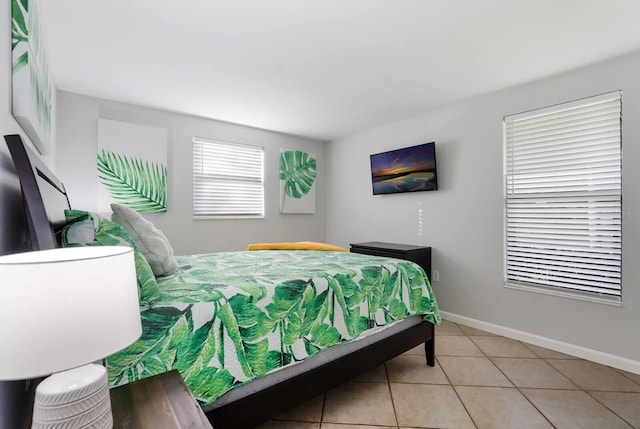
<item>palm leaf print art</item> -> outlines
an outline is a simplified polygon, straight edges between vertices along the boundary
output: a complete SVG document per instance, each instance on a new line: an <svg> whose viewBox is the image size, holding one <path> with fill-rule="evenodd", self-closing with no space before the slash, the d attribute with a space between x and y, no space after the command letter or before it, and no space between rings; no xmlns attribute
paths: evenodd
<svg viewBox="0 0 640 429"><path fill-rule="evenodd" d="M284 182L284 192L281 203L281 212L283 211L286 197L299 199L308 194L315 182L316 176L316 159L308 153L300 151L283 151L280 155L280 180Z"/></svg>
<svg viewBox="0 0 640 429"><path fill-rule="evenodd" d="M136 158L132 158L102 149L97 158L98 176L113 198L118 202L140 212L166 212L166 181L167 171L166 166L160 163L152 163Z"/></svg>

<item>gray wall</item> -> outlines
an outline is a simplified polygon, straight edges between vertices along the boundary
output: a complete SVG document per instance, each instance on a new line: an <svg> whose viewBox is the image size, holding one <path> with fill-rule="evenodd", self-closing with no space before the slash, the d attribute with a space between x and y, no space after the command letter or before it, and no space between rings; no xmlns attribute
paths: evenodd
<svg viewBox="0 0 640 429"><path fill-rule="evenodd" d="M637 167L640 160L640 52L604 63L432 111L331 142L328 151L328 163L331 167L327 185L327 194L330 198L327 214L327 240L343 246L360 241L385 241L415 244L427 244L433 246L433 268L440 272L440 281L433 285L441 309L455 314L640 362L640 265L637 258L640 253L640 171ZM624 306L616 307L503 288L503 141L502 118L507 115L607 92L618 89L623 90L623 209L628 215L623 220L623 284ZM436 140L439 190L434 192L372 196L368 154Z"/></svg>
<svg viewBox="0 0 640 429"><path fill-rule="evenodd" d="M325 223L326 143L288 135L216 121L119 103L67 92L58 91L56 172L67 188L72 207L92 211L96 210L95 190L98 185L95 161L97 149L97 124L99 118L114 120L164 128L168 129L168 209L166 213L144 215L166 234L176 254L187 254L237 250L245 250L248 243L271 241L325 241ZM229 220L194 219L192 215L192 140L194 136L265 146L265 218ZM281 148L302 150L316 154L318 163L316 214L279 214L279 170L278 159Z"/></svg>

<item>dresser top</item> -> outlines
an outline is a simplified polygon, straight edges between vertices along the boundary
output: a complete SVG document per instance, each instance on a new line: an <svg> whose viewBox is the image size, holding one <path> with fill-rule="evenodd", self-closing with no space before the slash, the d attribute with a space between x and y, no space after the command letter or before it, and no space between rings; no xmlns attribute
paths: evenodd
<svg viewBox="0 0 640 429"><path fill-rule="evenodd" d="M392 243L382 242L364 242L362 243L351 243L350 246L355 247L375 249L382 249L393 250L406 251L420 249L426 249L430 247L426 246L412 245Z"/></svg>

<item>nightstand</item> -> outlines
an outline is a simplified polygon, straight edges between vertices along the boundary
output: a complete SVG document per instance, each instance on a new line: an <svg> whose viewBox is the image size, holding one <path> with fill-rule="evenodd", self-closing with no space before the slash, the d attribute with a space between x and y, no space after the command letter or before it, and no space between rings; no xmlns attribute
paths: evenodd
<svg viewBox="0 0 640 429"><path fill-rule="evenodd" d="M168 372L140 380L111 389L110 393L114 425L114 429L159 429L213 429L207 418L184 382L178 371L173 370Z"/></svg>

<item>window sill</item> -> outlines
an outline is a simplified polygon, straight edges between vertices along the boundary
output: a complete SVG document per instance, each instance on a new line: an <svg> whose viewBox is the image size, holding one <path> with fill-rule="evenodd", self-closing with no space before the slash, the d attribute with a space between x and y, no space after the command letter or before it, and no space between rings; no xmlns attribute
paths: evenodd
<svg viewBox="0 0 640 429"><path fill-rule="evenodd" d="M577 292L572 292L553 289L540 286L523 285L511 283L504 283L505 288L554 296L589 302L617 307L623 307L622 301L620 298L599 296Z"/></svg>
<svg viewBox="0 0 640 429"><path fill-rule="evenodd" d="M263 215L207 215L202 215L200 216L193 216L193 220L214 220L245 219L263 219L266 217Z"/></svg>

